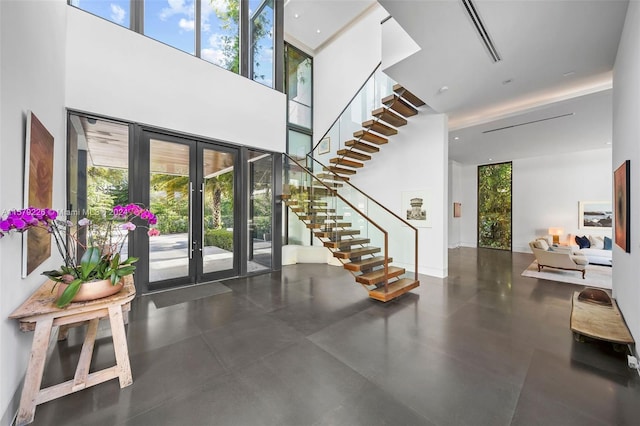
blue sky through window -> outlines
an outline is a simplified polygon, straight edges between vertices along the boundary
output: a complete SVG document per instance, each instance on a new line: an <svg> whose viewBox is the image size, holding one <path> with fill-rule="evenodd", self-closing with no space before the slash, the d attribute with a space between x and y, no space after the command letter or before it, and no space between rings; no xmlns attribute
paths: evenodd
<svg viewBox="0 0 640 426"><path fill-rule="evenodd" d="M71 0L70 4L91 13L109 20L115 23L128 28L130 27L130 0Z"/></svg>
<svg viewBox="0 0 640 426"><path fill-rule="evenodd" d="M195 18L195 4L194 0L145 0L144 9L144 31L145 35L172 46L191 54L195 54L195 34L194 30Z"/></svg>

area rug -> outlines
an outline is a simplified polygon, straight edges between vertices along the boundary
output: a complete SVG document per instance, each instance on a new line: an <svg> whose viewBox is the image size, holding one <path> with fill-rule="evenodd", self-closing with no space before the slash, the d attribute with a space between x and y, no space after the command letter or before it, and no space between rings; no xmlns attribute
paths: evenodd
<svg viewBox="0 0 640 426"><path fill-rule="evenodd" d="M521 275L527 277L556 281L580 285L596 287L608 289L612 289L612 267L596 265L587 265L584 279L579 271L568 271L544 267L540 273L538 269L537 261L534 261Z"/></svg>

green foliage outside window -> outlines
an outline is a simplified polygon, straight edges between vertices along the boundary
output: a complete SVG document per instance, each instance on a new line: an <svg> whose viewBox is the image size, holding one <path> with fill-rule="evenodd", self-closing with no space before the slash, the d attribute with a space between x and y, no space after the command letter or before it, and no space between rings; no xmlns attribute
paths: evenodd
<svg viewBox="0 0 640 426"><path fill-rule="evenodd" d="M512 200L511 188L512 182L512 162L480 166L478 168L478 247L511 250L512 240L511 218Z"/></svg>

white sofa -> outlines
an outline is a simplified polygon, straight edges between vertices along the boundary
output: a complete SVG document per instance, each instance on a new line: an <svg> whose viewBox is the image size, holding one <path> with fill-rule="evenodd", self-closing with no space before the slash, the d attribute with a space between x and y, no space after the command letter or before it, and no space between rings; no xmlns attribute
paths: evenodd
<svg viewBox="0 0 640 426"><path fill-rule="evenodd" d="M589 262L585 256L581 254L573 254L571 247L550 247L545 238L540 238L528 244L536 258L538 266L538 273L545 267L567 270L573 270L581 272L583 280L585 277L586 266Z"/></svg>
<svg viewBox="0 0 640 426"><path fill-rule="evenodd" d="M584 248L580 249L579 245L575 241L576 234L568 234L565 244L571 247L574 253L580 253L586 256L590 264L597 264L601 265L612 266L612 250L605 250L603 247L603 237L585 234L579 236L585 236L589 238L591 244L591 248Z"/></svg>

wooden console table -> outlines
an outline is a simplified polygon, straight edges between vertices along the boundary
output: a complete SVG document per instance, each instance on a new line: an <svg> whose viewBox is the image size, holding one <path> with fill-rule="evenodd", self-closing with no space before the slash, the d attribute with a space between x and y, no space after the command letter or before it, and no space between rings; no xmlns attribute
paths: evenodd
<svg viewBox="0 0 640 426"><path fill-rule="evenodd" d="M38 289L8 317L18 320L21 331L34 331L33 341L20 402L16 425L20 426L31 423L34 419L36 406L52 400L115 378L119 379L121 389L133 383L124 324L130 308L130 302L136 296L132 276L127 276L122 290L115 295L92 301L73 303L62 309L56 307L55 302L57 292L52 293L54 282L49 280ZM88 326L74 378L68 381L42 389L41 385L50 338L53 327L60 326L59 340L66 337L66 331L70 326L81 325L87 322ZM109 317L117 365L98 371L89 373L90 364L100 319Z"/></svg>

